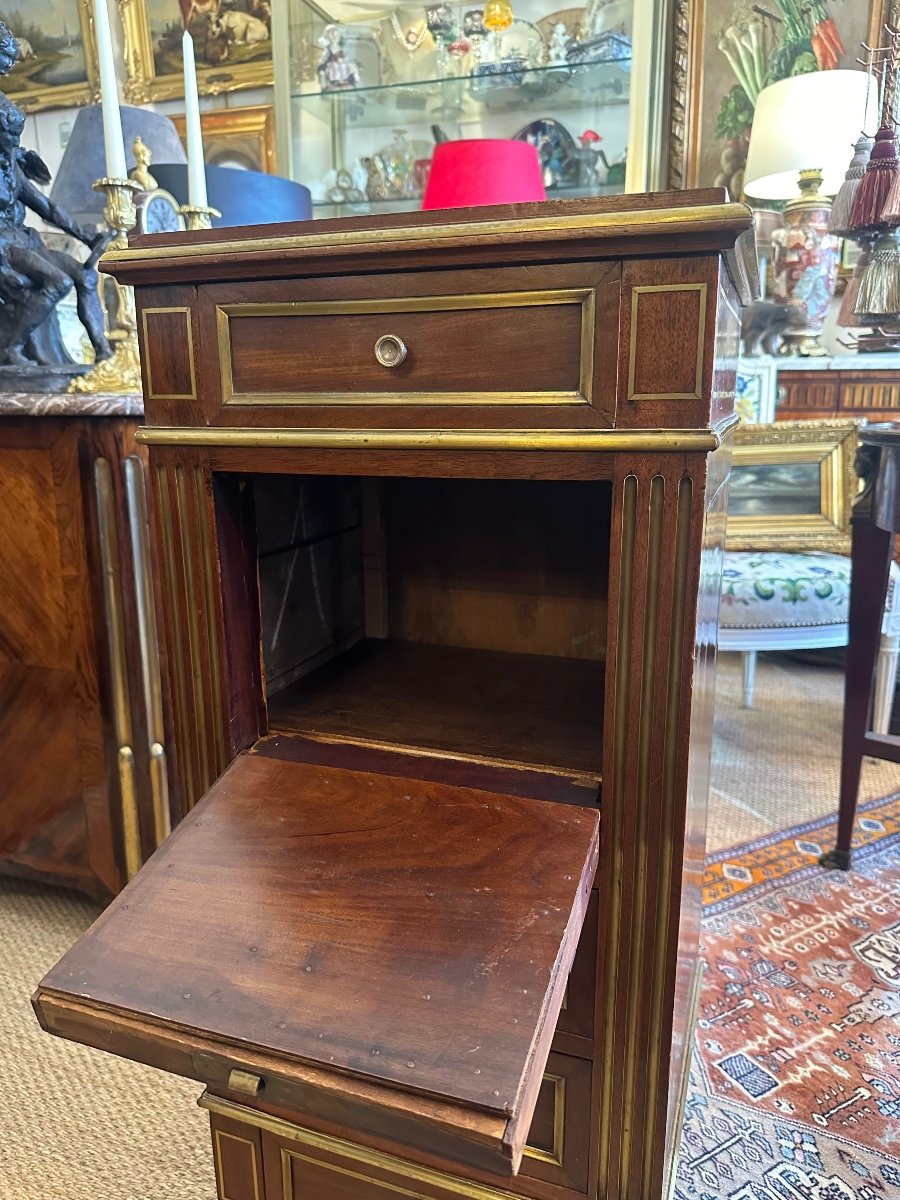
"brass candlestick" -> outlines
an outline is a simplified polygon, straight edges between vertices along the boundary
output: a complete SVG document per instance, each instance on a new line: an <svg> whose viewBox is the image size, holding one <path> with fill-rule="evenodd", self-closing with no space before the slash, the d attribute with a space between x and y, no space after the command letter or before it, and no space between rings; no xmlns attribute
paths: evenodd
<svg viewBox="0 0 900 1200"><path fill-rule="evenodd" d="M68 391L83 393L140 393L142 389L133 288L120 284L110 276L102 276L102 292L107 313L108 337L113 349L113 356L98 363L91 371L72 380ZM108 248L123 249L128 247L128 234L136 225L135 194L142 189L133 179L101 178L94 183L94 189L105 193L104 221L115 234Z"/></svg>
<svg viewBox="0 0 900 1200"><path fill-rule="evenodd" d="M187 231L206 229L210 229L212 225L212 219L220 217L222 212L212 207L187 204L180 206L179 212L185 219Z"/></svg>

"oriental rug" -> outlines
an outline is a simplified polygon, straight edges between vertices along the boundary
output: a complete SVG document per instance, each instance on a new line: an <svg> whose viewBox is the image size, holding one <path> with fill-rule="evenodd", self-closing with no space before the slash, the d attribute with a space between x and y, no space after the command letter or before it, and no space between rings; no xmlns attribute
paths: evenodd
<svg viewBox="0 0 900 1200"><path fill-rule="evenodd" d="M900 1200L900 793L859 807L851 872L824 871L816 862L820 853L834 844L835 818L823 818L717 853L708 862L704 881L703 974L695 1044L675 1191L676 1200Z"/></svg>

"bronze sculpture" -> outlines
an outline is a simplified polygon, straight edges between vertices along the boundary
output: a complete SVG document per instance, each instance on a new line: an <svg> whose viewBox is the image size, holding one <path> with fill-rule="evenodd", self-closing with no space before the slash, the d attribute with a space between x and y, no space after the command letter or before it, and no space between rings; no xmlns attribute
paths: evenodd
<svg viewBox="0 0 900 1200"><path fill-rule="evenodd" d="M12 386L25 390L30 372L41 379L42 390L51 385L47 378L56 367L57 387L65 388L71 376L90 368L74 362L64 346L54 314L55 305L74 287L77 295L77 312L99 361L111 355L98 288L97 261L113 235L107 231L96 233L82 226L45 196L36 184L47 184L51 175L37 152L23 149L20 143L25 121L24 113L0 92L0 389ZM24 224L27 209L87 245L92 251L84 264L65 252L45 247L37 231ZM8 74L17 59L20 47L8 27L0 20L0 76Z"/></svg>

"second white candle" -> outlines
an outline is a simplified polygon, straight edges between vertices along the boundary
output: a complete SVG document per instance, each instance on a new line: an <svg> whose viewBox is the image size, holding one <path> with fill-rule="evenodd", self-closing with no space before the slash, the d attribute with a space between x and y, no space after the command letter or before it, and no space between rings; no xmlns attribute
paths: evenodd
<svg viewBox="0 0 900 1200"><path fill-rule="evenodd" d="M185 103L185 116L188 168L188 201L191 206L200 207L207 207L207 194L197 81L193 40L186 30L183 36L183 60Z"/></svg>

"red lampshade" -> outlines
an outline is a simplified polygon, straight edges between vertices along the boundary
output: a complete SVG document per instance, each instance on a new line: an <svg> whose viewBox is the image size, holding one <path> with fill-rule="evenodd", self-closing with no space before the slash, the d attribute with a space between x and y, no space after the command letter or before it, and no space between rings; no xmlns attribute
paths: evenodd
<svg viewBox="0 0 900 1200"><path fill-rule="evenodd" d="M546 199L540 164L535 146L523 141L500 139L473 139L443 142L435 147L422 205L424 210L537 201Z"/></svg>

